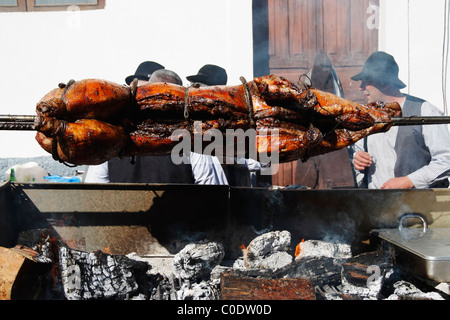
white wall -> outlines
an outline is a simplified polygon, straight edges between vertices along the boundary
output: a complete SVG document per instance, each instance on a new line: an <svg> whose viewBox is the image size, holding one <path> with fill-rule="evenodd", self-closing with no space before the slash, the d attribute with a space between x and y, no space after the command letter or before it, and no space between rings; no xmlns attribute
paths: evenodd
<svg viewBox="0 0 450 320"><path fill-rule="evenodd" d="M379 48L393 55L400 67L400 79L408 86L402 91L429 101L444 111L442 88L442 59L444 28L444 12L445 0L434 0L430 1L418 0L380 0L380 37ZM450 110L445 110L448 115ZM450 91L450 85L446 90Z"/></svg>
<svg viewBox="0 0 450 320"><path fill-rule="evenodd" d="M59 83L73 79L100 78L123 84L125 77L133 73L140 62L147 60L157 61L169 69L176 71L187 85L186 76L195 74L202 65L210 63L224 67L228 73L228 84L238 84L240 75L250 79L253 75L253 60L251 0L132 0L106 0L105 10L50 12L0 13L0 114L17 114L34 115L36 102ZM48 155L34 140L35 132L0 131L0 158L41 156Z"/></svg>

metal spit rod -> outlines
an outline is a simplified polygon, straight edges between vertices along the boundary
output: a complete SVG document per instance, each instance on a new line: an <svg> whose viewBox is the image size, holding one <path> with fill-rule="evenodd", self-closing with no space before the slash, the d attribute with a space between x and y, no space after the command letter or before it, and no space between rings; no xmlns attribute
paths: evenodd
<svg viewBox="0 0 450 320"><path fill-rule="evenodd" d="M424 117L418 116L412 116L408 117L396 117L392 118L390 122L392 122L395 126L416 125L423 125L444 124L450 124L450 116L422 116Z"/></svg>
<svg viewBox="0 0 450 320"><path fill-rule="evenodd" d="M35 130L34 123L36 116L32 115L0 115L0 130ZM395 117L385 123L392 123L396 126L421 125L449 124L450 124L450 116L411 116L409 117Z"/></svg>
<svg viewBox="0 0 450 320"><path fill-rule="evenodd" d="M0 130L35 130L34 123L35 117L37 116L31 115L0 115Z"/></svg>

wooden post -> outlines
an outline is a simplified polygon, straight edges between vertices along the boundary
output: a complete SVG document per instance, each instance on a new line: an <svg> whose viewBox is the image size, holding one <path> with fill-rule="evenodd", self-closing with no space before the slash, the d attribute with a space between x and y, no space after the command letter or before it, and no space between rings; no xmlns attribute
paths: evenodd
<svg viewBox="0 0 450 320"><path fill-rule="evenodd" d="M0 247L0 300L11 300L12 292L15 281L26 259L24 256L8 248Z"/></svg>

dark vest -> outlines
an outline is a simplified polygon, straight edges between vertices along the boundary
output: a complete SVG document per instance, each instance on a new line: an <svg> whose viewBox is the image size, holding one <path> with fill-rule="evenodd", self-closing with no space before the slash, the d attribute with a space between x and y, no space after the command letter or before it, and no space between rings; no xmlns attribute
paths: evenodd
<svg viewBox="0 0 450 320"><path fill-rule="evenodd" d="M397 160L394 169L395 178L405 176L419 169L424 166L429 164L432 158L428 148L425 144L421 125L416 125L414 126L399 126L395 147L394 149L397 155ZM421 106L425 101L421 99L407 95L402 110L402 117L417 116L421 116ZM447 180L437 182L429 188L448 187L448 180Z"/></svg>
<svg viewBox="0 0 450 320"><path fill-rule="evenodd" d="M177 165L172 162L170 154L165 156L154 156L142 157L136 156L133 164L128 157L123 159L115 158L109 161L108 162L109 178L111 183L167 183L194 184L194 179L192 173L192 168L190 164L183 164Z"/></svg>
<svg viewBox="0 0 450 320"><path fill-rule="evenodd" d="M399 126L394 150L396 151L397 159L394 169L395 177L405 176L428 164L431 159L431 155L425 145L422 133L422 125L416 125L414 126ZM421 106L426 101L410 96L406 96L406 99L402 109L402 117L417 116L421 116Z"/></svg>

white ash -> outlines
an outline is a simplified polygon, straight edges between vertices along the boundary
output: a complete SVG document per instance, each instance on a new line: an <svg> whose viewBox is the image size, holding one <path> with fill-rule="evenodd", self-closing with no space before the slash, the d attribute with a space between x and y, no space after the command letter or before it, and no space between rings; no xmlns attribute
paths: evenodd
<svg viewBox="0 0 450 320"><path fill-rule="evenodd" d="M30 248L38 253L34 258L35 261L41 263L53 263L57 258L53 253L54 246L51 240L52 236L50 230L46 228L42 229L35 229L23 231L19 234L18 243L22 245Z"/></svg>
<svg viewBox="0 0 450 320"><path fill-rule="evenodd" d="M286 252L275 252L264 257L249 257L247 262L243 257L236 260L234 264L233 263L233 268L239 270L246 270L250 274L252 270L266 270L269 276L275 276L275 277L279 274L283 273L289 269L292 263L293 259L291 255ZM260 275L262 273L256 273Z"/></svg>
<svg viewBox="0 0 450 320"><path fill-rule="evenodd" d="M287 231L272 231L257 237L251 241L247 248L242 248L243 256L236 260L233 265L233 268L239 270L256 270L260 269L272 271L275 275L286 271L290 266L293 260L292 255L287 252L290 248L291 242L291 234Z"/></svg>
<svg viewBox="0 0 450 320"><path fill-rule="evenodd" d="M191 284L186 281L177 292L177 300L218 300L219 296L219 286L217 281L206 281L204 280L199 283L195 283Z"/></svg>
<svg viewBox="0 0 450 320"><path fill-rule="evenodd" d="M189 244L174 256L173 263L174 273L182 279L187 279L194 281L208 279L213 268L221 263L223 258L225 255L225 251L223 245L217 242L208 242L206 243L197 243Z"/></svg>
<svg viewBox="0 0 450 320"><path fill-rule="evenodd" d="M137 262L133 262L124 256L113 256L100 252L90 253L61 247L59 250L59 258L61 270L61 278L65 295L68 300L109 299L129 299L139 295L138 289L139 287L136 278L139 272L136 268ZM146 269L148 266L140 264L138 268Z"/></svg>
<svg viewBox="0 0 450 320"><path fill-rule="evenodd" d="M375 300L380 298L382 289L389 283L395 280L397 276L394 272L392 259L389 255L383 252L368 252L346 259L346 263L342 267L341 275L342 293L349 295L356 296L360 299Z"/></svg>
<svg viewBox="0 0 450 320"><path fill-rule="evenodd" d="M356 296L360 299L365 300L377 300L384 284L385 276L387 276L394 271L391 269L388 273L388 275L385 275L384 273L377 277L373 277L373 280L364 282L367 284L364 286L360 286L356 285L348 280L346 276L342 273L341 282L342 283L341 290L343 294Z"/></svg>
<svg viewBox="0 0 450 320"><path fill-rule="evenodd" d="M346 260L352 256L350 245L343 243L334 243L318 240L308 240L300 243L299 246L301 250L300 254L295 259L286 276L289 277L301 277L311 280L316 285L320 287L326 285L335 286L340 284L342 267Z"/></svg>
<svg viewBox="0 0 450 320"><path fill-rule="evenodd" d="M300 243L299 245L302 251L300 255L295 259L297 260L302 259L308 257L322 257L335 258L346 259L352 257L351 246L345 243L334 243L317 240L308 240Z"/></svg>
<svg viewBox="0 0 450 320"><path fill-rule="evenodd" d="M174 272L173 267L173 256L169 255L161 256L163 255L138 255L135 251L126 255L130 259L143 262L146 262L149 266L148 274L154 274L152 275L160 274L165 277L169 278L173 277Z"/></svg>
<svg viewBox="0 0 450 320"><path fill-rule="evenodd" d="M173 267L174 273L182 284L176 288L176 300L214 300L218 299L219 281L215 280L210 280L212 270L216 267L220 265L225 254L225 252L222 244L215 242L208 242L204 243L189 244L183 248L180 252L175 255L173 261Z"/></svg>
<svg viewBox="0 0 450 320"><path fill-rule="evenodd" d="M450 295L450 283L440 283L435 286L435 289L447 295Z"/></svg>
<svg viewBox="0 0 450 320"><path fill-rule="evenodd" d="M334 286L327 284L326 284L322 286L315 286L315 290L316 294L317 295L324 298L324 300L343 300L342 292L341 291L340 286Z"/></svg>
<svg viewBox="0 0 450 320"><path fill-rule="evenodd" d="M394 287L395 289L393 294L390 295L386 300L446 300L437 292L429 292L425 293L419 289L411 283L403 280L395 282Z"/></svg>
<svg viewBox="0 0 450 320"><path fill-rule="evenodd" d="M286 231L273 231L261 235L257 237L251 241L247 248L248 254L257 257L265 257L274 253L275 252L284 252L290 249L291 241L291 236L290 232Z"/></svg>

